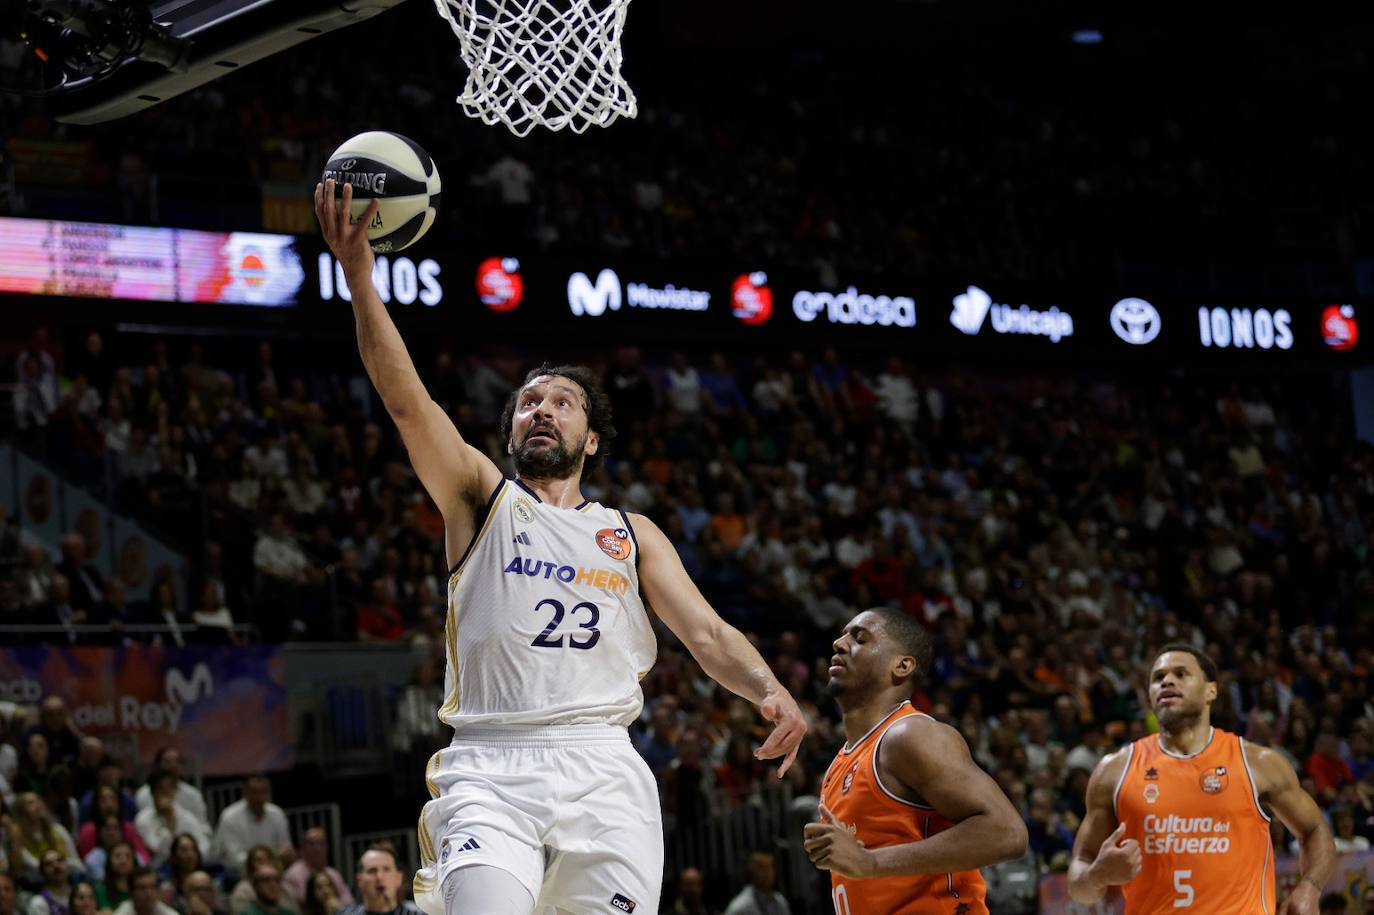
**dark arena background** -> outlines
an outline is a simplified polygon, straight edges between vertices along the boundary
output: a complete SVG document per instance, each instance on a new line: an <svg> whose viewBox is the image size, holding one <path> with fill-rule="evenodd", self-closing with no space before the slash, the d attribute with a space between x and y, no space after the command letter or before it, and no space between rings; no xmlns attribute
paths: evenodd
<svg viewBox="0 0 1374 915"><path fill-rule="evenodd" d="M0 873L0 915L61 915L44 896L46 823L63 827L69 879L90 878L102 910L124 899L111 846L125 836L159 870L163 902L184 915L328 915L364 896L357 862L370 845L391 843L407 882L415 868L426 759L450 737L434 716L442 697L447 581L442 518L422 489L360 361L343 275L322 242L309 195L331 150L360 130L392 129L425 146L446 183L437 224L414 248L378 258L375 279L432 395L469 439L507 468L497 425L507 394L542 360L589 364L606 382L620 435L585 496L653 517L715 609L754 641L811 724L797 764L781 782L752 753L768 730L750 706L710 681L664 627L633 740L659 781L665 827L664 913L756 912L731 900L770 881L794 913L832 912L829 875L808 862L800 840L842 732L825 688L832 640L855 611L886 604L926 626L936 658L913 703L957 729L1027 822L1026 856L984 870L993 913L1121 912L1119 895L1091 908L1069 902L1065 874L1090 772L1105 753L1159 729L1144 694L1157 647L1182 640L1210 653L1222 670L1213 721L1287 757L1330 823L1341 859L1321 912L1374 913L1374 641L1374 63L1374 28L1354 13L1272 20L1153 6L1134 19L1085 4L635 0L625 21L625 69L641 111L604 129L515 136L462 115L456 42L428 2L395 3L114 119L80 124L88 101L54 90L75 37L32 31L32 12L141 8L145 5L36 2L0 6L0 609ZM287 874L276 909L244 876L244 854L259 843ZM1281 899L1298 879L1297 845L1275 817L1272 835ZM183 781L169 819L142 786L167 767ZM332 897L309 878L326 862L338 870ZM87 88L137 100L137 79ZM200 860L210 888L182 882Z"/></svg>

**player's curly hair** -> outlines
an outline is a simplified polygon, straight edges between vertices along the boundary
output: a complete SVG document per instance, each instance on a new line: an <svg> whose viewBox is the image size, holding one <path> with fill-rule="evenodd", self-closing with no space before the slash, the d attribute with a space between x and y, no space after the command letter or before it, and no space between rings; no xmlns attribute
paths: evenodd
<svg viewBox="0 0 1374 915"><path fill-rule="evenodd" d="M575 365L552 365L544 363L528 373L520 385L511 392L503 409L500 426L502 440L509 443L513 425L513 419L520 391L537 378L543 376L556 376L566 378L580 386L585 394L584 408L587 414L589 431L596 433L599 440L597 453L585 457L581 473L582 478L586 478L602 464L617 433L612 421L612 406L596 375L588 367Z"/></svg>

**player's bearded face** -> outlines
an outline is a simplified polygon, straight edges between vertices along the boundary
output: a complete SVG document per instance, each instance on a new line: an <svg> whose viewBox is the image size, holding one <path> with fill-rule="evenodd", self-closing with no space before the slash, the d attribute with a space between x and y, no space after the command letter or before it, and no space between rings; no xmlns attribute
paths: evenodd
<svg viewBox="0 0 1374 915"><path fill-rule="evenodd" d="M524 431L523 436L512 452L514 463L520 476L535 479L565 479L578 472L589 434L585 430L579 440L569 444L563 435L551 421L535 420Z"/></svg>
<svg viewBox="0 0 1374 915"><path fill-rule="evenodd" d="M1150 693L1151 705L1162 727L1171 730L1198 720L1206 710L1209 692L1213 687L1201 674L1201 670L1183 669L1170 672L1156 668L1150 683Z"/></svg>

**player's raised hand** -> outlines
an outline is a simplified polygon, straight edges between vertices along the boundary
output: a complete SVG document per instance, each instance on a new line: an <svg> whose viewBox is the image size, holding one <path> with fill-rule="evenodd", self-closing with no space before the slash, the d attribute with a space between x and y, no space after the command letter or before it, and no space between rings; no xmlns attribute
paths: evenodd
<svg viewBox="0 0 1374 915"><path fill-rule="evenodd" d="M373 253L367 238L366 230L380 206L379 199L373 198L362 218L355 221L349 218L352 205L352 183L344 183L341 202L335 199L336 182L332 178L322 183L317 183L314 194L314 205L324 239L343 270L346 278L361 273L370 278L373 261Z"/></svg>
<svg viewBox="0 0 1374 915"><path fill-rule="evenodd" d="M1139 873L1142 865L1142 856L1140 846L1136 839L1124 839L1126 826L1124 822L1119 824L1116 830L1104 840L1092 867L1094 875L1105 885L1120 885L1129 882Z"/></svg>
<svg viewBox="0 0 1374 915"><path fill-rule="evenodd" d="M865 878L873 874L874 854L866 849L822 802L819 806L820 822L807 824L804 828L804 847L809 858L818 867L846 877Z"/></svg>
<svg viewBox="0 0 1374 915"><path fill-rule="evenodd" d="M782 778L793 763L800 744L807 731L807 725L795 700L784 690L768 693L760 705L760 712L766 720L774 723L775 727L765 742L755 753L757 759L769 759L785 757L777 772L777 777Z"/></svg>

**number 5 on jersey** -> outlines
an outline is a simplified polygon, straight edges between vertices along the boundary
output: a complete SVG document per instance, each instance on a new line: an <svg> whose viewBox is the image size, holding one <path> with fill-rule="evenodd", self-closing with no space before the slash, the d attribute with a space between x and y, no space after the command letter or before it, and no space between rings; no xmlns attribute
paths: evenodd
<svg viewBox="0 0 1374 915"><path fill-rule="evenodd" d="M1192 875L1192 870L1173 870L1173 883L1175 891L1180 895L1173 901L1173 907L1178 908L1191 906L1195 897L1195 890L1187 881Z"/></svg>
<svg viewBox="0 0 1374 915"><path fill-rule="evenodd" d="M556 638L549 638L561 624L566 614L571 613L575 617L580 612L585 611L589 618L585 621L578 621L579 628L589 631L590 635L582 638L570 634L566 638L569 647L582 650L591 649L598 642L601 633L596 627L599 621L600 613L597 606L589 602L579 602L567 610L560 601L553 599L543 599L533 608L536 612L552 609L553 615L548 624L530 643L533 647L550 648L564 648L565 637L561 634Z"/></svg>

